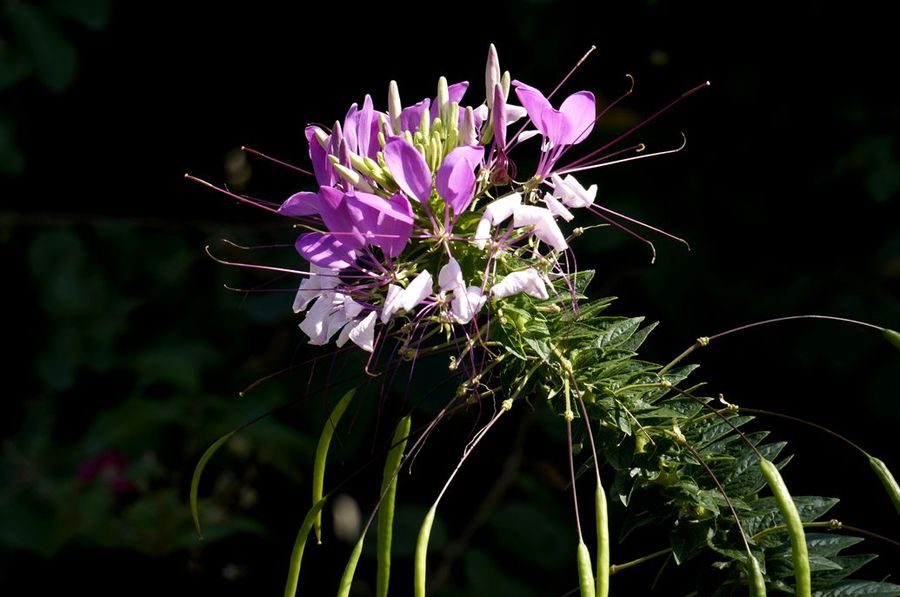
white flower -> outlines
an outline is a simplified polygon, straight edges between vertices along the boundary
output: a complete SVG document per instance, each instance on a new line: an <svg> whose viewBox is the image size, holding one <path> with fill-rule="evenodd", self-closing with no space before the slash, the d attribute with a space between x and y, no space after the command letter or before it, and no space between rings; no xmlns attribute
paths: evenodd
<svg viewBox="0 0 900 597"><path fill-rule="evenodd" d="M348 323L344 326L336 342L337 347L341 347L349 339L367 352L373 352L374 348L374 330L376 318L376 312L371 310L365 318Z"/></svg>
<svg viewBox="0 0 900 597"><path fill-rule="evenodd" d="M565 179L560 178L557 174L551 174L554 190L554 195L562 201L567 207L574 208L588 207L593 204L597 193L597 185L595 184L586 189L571 175L567 175Z"/></svg>
<svg viewBox="0 0 900 597"><path fill-rule="evenodd" d="M543 200L549 210L555 217L557 216L561 217L567 222L572 220L575 216L555 197L549 193L545 193Z"/></svg>
<svg viewBox="0 0 900 597"><path fill-rule="evenodd" d="M381 315L381 319L384 324L391 319L396 312L402 309L407 311L411 310L433 293L433 280L431 275L427 270L423 270L405 289L393 284L389 285Z"/></svg>
<svg viewBox="0 0 900 597"><path fill-rule="evenodd" d="M490 230L492 226L496 226L512 216L514 211L521 203L522 198L520 194L514 192L498 199L489 204L485 208L484 213L477 227L474 239L475 243L480 249L484 249L486 243L490 238Z"/></svg>
<svg viewBox="0 0 900 597"><path fill-rule="evenodd" d="M337 270L329 269L310 263L310 269L311 275L303 279L301 282L293 304L293 312L298 313L307 307L309 303L327 291L333 290L340 282Z"/></svg>
<svg viewBox="0 0 900 597"><path fill-rule="evenodd" d="M483 306L487 297L483 295L481 288L477 286L470 286L467 288L461 286L454 290L453 298L451 304L451 312L458 323L463 324L470 322Z"/></svg>
<svg viewBox="0 0 900 597"><path fill-rule="evenodd" d="M401 307L401 297L404 289L401 287L393 284L389 284L381 316L381 321L386 324Z"/></svg>
<svg viewBox="0 0 900 597"><path fill-rule="evenodd" d="M403 309L409 311L422 302L427 297L433 294L433 280L431 275L427 270L423 270L420 274L418 274L403 292L401 303Z"/></svg>
<svg viewBox="0 0 900 597"><path fill-rule="evenodd" d="M363 307L349 296L345 294L331 291L325 291L320 294L306 314L305 318L299 325L300 329L309 336L309 343L315 345L325 345L337 333L356 317L361 312Z"/></svg>
<svg viewBox="0 0 900 597"><path fill-rule="evenodd" d="M509 274L491 288L491 294L497 298L505 298L523 292L538 299L547 299L549 296L542 276L535 268L529 268L524 270L513 272Z"/></svg>
<svg viewBox="0 0 900 597"><path fill-rule="evenodd" d="M438 278L438 282L439 286L442 291L451 291L455 290L459 287L464 286L464 281L459 263L455 259L451 257L449 262L441 268Z"/></svg>
<svg viewBox="0 0 900 597"><path fill-rule="evenodd" d="M453 292L450 311L455 321L461 324L469 323L487 301L480 287L476 286L466 287L460 266L456 260L451 257L449 262L439 271L438 281L441 292Z"/></svg>
<svg viewBox="0 0 900 597"><path fill-rule="evenodd" d="M513 227L518 228L529 226L534 226L533 234L538 238L558 251L565 251L568 247L565 238L550 211L545 208L529 205L518 205L513 212Z"/></svg>

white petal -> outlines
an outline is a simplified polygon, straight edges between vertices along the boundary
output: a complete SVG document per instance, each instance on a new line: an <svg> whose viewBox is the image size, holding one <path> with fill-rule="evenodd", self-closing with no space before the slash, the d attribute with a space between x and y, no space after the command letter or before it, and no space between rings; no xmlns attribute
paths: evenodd
<svg viewBox="0 0 900 597"><path fill-rule="evenodd" d="M539 273L533 268L529 268L525 270L513 272L509 274L491 288L491 294L498 298L505 298L523 292L536 298L545 299L549 297L544 281Z"/></svg>
<svg viewBox="0 0 900 597"><path fill-rule="evenodd" d="M386 324L401 307L401 299L403 292L403 288L397 285L391 284L388 289L381 315L381 321Z"/></svg>
<svg viewBox="0 0 900 597"><path fill-rule="evenodd" d="M441 268L438 279L438 283L441 290L446 291L450 291L455 289L459 286L463 286L464 282L461 270L457 261L451 257L449 262Z"/></svg>
<svg viewBox="0 0 900 597"><path fill-rule="evenodd" d="M351 323L344 326L341 331L336 341L336 346L341 347L345 344L350 337L350 333L353 328L353 324Z"/></svg>
<svg viewBox="0 0 900 597"><path fill-rule="evenodd" d="M480 310L483 306L487 297L483 295L481 288L477 286L470 286L467 288L459 288L454 291L454 296L451 305L451 311L456 321L462 324L468 323Z"/></svg>
<svg viewBox="0 0 900 597"><path fill-rule="evenodd" d="M375 311L371 311L365 318L358 322L348 325L347 328L352 328L349 333L349 338L362 349L368 352L373 352L374 346L374 332L376 315Z"/></svg>
<svg viewBox="0 0 900 597"><path fill-rule="evenodd" d="M526 130L519 134L517 139L521 142L540 135L539 131L535 129Z"/></svg>
<svg viewBox="0 0 900 597"><path fill-rule="evenodd" d="M317 299L307 313L303 321L299 324L299 328L309 337L309 344L320 345L327 343L329 336L328 332L330 316L333 310L333 301L332 297L323 295Z"/></svg>
<svg viewBox="0 0 900 597"><path fill-rule="evenodd" d="M401 298L401 305L403 309L409 311L422 302L427 297L433 294L433 282L431 274L426 269L419 273L402 293Z"/></svg>
<svg viewBox="0 0 900 597"><path fill-rule="evenodd" d="M571 175L567 175L565 179L560 178L557 174L552 174L551 178L553 182L554 190L554 195L560 199L566 206L574 208L588 207L593 204L596 197L597 189L597 185L591 185L590 189L586 189Z"/></svg>
<svg viewBox="0 0 900 597"><path fill-rule="evenodd" d="M548 209L536 206L526 205L521 205L515 208L513 216L513 226L517 228L528 226L534 226L533 234L558 251L562 251L568 248L565 238L555 221L552 214Z"/></svg>
<svg viewBox="0 0 900 597"><path fill-rule="evenodd" d="M484 217L490 218L490 222L495 226L500 224L510 217L513 213L514 209L521 204L521 195L514 192L498 199L489 204L485 208Z"/></svg>
<svg viewBox="0 0 900 597"><path fill-rule="evenodd" d="M340 281L336 270L321 267L314 264L310 264L310 271L311 275L301 280L298 291L295 297L293 305L293 311L297 313L305 309L312 300L323 294L323 292L334 288L338 285Z"/></svg>
<svg viewBox="0 0 900 597"><path fill-rule="evenodd" d="M524 107L508 104L506 106L506 111L507 123L511 124L519 120L527 115L527 111Z"/></svg>
<svg viewBox="0 0 900 597"><path fill-rule="evenodd" d="M567 221L571 221L575 216L555 197L549 193L546 192L543 199L549 210L553 215L561 217Z"/></svg>
<svg viewBox="0 0 900 597"><path fill-rule="evenodd" d="M343 302L343 311L348 319L352 319L359 315L363 308L363 305L362 305L347 295L341 295Z"/></svg>
<svg viewBox="0 0 900 597"><path fill-rule="evenodd" d="M489 217L485 216L479 220L474 237L474 243L478 248L483 250L491 237L491 223Z"/></svg>

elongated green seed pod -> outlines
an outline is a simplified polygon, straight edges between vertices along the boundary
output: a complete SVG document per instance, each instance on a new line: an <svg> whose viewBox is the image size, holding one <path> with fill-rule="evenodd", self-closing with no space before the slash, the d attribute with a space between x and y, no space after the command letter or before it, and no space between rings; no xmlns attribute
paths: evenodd
<svg viewBox="0 0 900 597"><path fill-rule="evenodd" d="M881 481L889 495L899 515L900 513L900 486L892 474L883 461L872 456L868 456L869 464Z"/></svg>
<svg viewBox="0 0 900 597"><path fill-rule="evenodd" d="M426 597L426 575L428 542L436 511L437 503L435 503L428 512L425 517L418 536L417 541L414 562L414 597Z"/></svg>
<svg viewBox="0 0 900 597"><path fill-rule="evenodd" d="M357 542L351 554L340 581L337 597L349 597L351 587L356 568L360 557L364 542L365 537L365 533L362 533Z"/></svg>
<svg viewBox="0 0 900 597"><path fill-rule="evenodd" d="M199 505L198 496L200 479L207 463L219 448L231 438L235 431L231 431L218 439L207 449L198 462L193 473L190 487L189 498L190 509L197 534L202 540L202 534L199 513Z"/></svg>
<svg viewBox="0 0 900 597"><path fill-rule="evenodd" d="M795 577L795 597L811 597L811 572L805 533L799 513L793 500L778 470L774 464L765 458L760 458L760 465L762 473L775 498L780 511L787 527L791 544Z"/></svg>
<svg viewBox="0 0 900 597"><path fill-rule="evenodd" d="M291 555L287 581L285 586L284 597L294 597L296 593L302 558L307 538L313 526L315 518L321 511L329 497L326 496L313 505L306 515L297 534Z"/></svg>
<svg viewBox="0 0 900 597"><path fill-rule="evenodd" d="M767 593L765 579L758 562L755 556L748 554L748 562L747 569L749 589L749 593L750 597L766 597Z"/></svg>
<svg viewBox="0 0 900 597"><path fill-rule="evenodd" d="M580 593L581 597L595 597L595 581L591 567L591 560L589 550L582 540L577 547L577 560L579 579Z"/></svg>
<svg viewBox="0 0 900 597"><path fill-rule="evenodd" d="M400 420L397 426L391 443L392 447L387 457L384 469L382 487L383 498L378 512L376 597L387 597L389 583L391 560L392 526L395 508L395 500L397 484L397 473L401 464L411 426L411 419L409 415Z"/></svg>
<svg viewBox="0 0 900 597"><path fill-rule="evenodd" d="M340 419L355 394L355 388L347 392L335 406L325 424L317 445L314 462L312 485L312 502L315 504L323 498L325 466L328 452L334 431ZM314 528L317 542L321 544L321 511L315 515Z"/></svg>
<svg viewBox="0 0 900 597"><path fill-rule="evenodd" d="M897 348L900 349L900 332L887 328L883 328L882 331L883 334L886 339Z"/></svg>
<svg viewBox="0 0 900 597"><path fill-rule="evenodd" d="M598 483L595 496L595 503L598 547L597 556L596 585L596 597L608 597L609 592L610 560L610 547L607 504L604 488Z"/></svg>

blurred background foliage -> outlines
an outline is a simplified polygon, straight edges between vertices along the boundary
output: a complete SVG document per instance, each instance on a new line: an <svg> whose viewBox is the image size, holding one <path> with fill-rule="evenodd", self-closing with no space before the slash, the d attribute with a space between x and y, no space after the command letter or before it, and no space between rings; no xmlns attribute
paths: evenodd
<svg viewBox="0 0 900 597"><path fill-rule="evenodd" d="M358 371L358 355L295 367L239 398L238 391L263 377L312 357L290 313L292 279L274 281L283 292L233 293L222 285L253 287L265 279L226 269L205 257L202 246L257 262L293 264L290 246L244 253L217 242L223 237L244 245L292 243L287 224L183 183L186 171L277 201L307 183L290 172L248 160L235 149L245 144L304 165L303 125L334 120L367 92L383 105L388 79L397 78L405 101L431 96L437 75L471 79L476 101L487 43L497 43L503 67L543 89L551 87L592 43L598 52L573 78L569 89L591 88L607 102L626 88L625 72L637 76L636 95L604 121L596 136L610 138L705 78L714 84L635 137L663 149L688 136L688 149L678 155L596 172L604 204L690 239L692 252L660 239L655 266L642 245L609 229L583 236L575 247L581 268L596 267L593 296L620 295L615 312L663 322L645 347L645 357L666 361L696 337L756 319L805 312L828 312L900 328L900 98L893 82L898 54L885 7L867 1L834 9L812 3L595 3L553 0L455 6L452 15L430 18L423 9L391 12L378 5L325 7L320 15L297 3L175 3L151 6L107 0L6 0L0 6L0 252L5 271L2 444L0 448L0 590L8 594L90 589L94 595L190 590L204 594L269 594L279 591L294 531L307 506L311 455L328 406L345 371ZM574 588L573 525L565 484L562 427L536 413L522 414L486 442L447 495L432 541L433 580L442 595L559 595ZM734 402L802 415L845 432L897 468L898 356L875 335L825 324L802 323L748 333L698 355L702 378ZM900 527L863 463L808 430L766 421L799 454L789 470L795 492L839 495L838 518L897 538ZM386 398L369 391L334 447L334 483L360 468L406 404L421 401L425 413L439 405L444 364L423 362L411 384L401 374ZM399 487L397 588L405 595L415 533L422 516L472 429L474 417L463 415L435 435ZM220 435L276 407L278 412L236 436L211 463L202 489L206 540L195 539L185 501L191 470L205 447ZM349 547L331 535L325 546L309 551L303 587L315 595L333 591ZM342 490L367 514L378 482L378 467L364 467ZM677 595L697 580L669 562L651 594ZM614 551L617 562L655 550L662 540L649 533ZM620 590L645 590L659 565L615 577ZM872 544L882 555L869 576L897 571L900 552Z"/></svg>

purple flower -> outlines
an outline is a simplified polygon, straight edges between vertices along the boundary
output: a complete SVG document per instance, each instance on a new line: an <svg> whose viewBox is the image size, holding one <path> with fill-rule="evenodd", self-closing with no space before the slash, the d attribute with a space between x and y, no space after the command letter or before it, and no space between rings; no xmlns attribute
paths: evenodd
<svg viewBox="0 0 900 597"><path fill-rule="evenodd" d="M347 193L333 187L323 186L318 193L305 192L297 193L286 200L279 209L280 213L294 217L319 215L328 232L312 232L301 235L294 244L299 254L315 265L331 269L346 269L356 261L357 253L369 245L379 247L389 259L398 256L405 247L412 233L413 219L411 208L404 196L397 194L388 199L358 191Z"/></svg>
<svg viewBox="0 0 900 597"><path fill-rule="evenodd" d="M383 151L386 164L398 186L408 197L419 200L427 211L433 184L446 207L452 209L455 216L461 214L470 204L474 196L476 179L473 170L481 163L484 149L480 146L461 146L454 149L445 157L432 182L432 173L424 158L415 147L402 137L396 137L387 141Z"/></svg>
<svg viewBox="0 0 900 597"><path fill-rule="evenodd" d="M519 99L537 129L555 147L577 144L584 140L592 130L596 116L596 103L594 95L588 91L581 91L571 95L563 101L559 109L553 108L548 99L537 89L519 81L512 81Z"/></svg>

